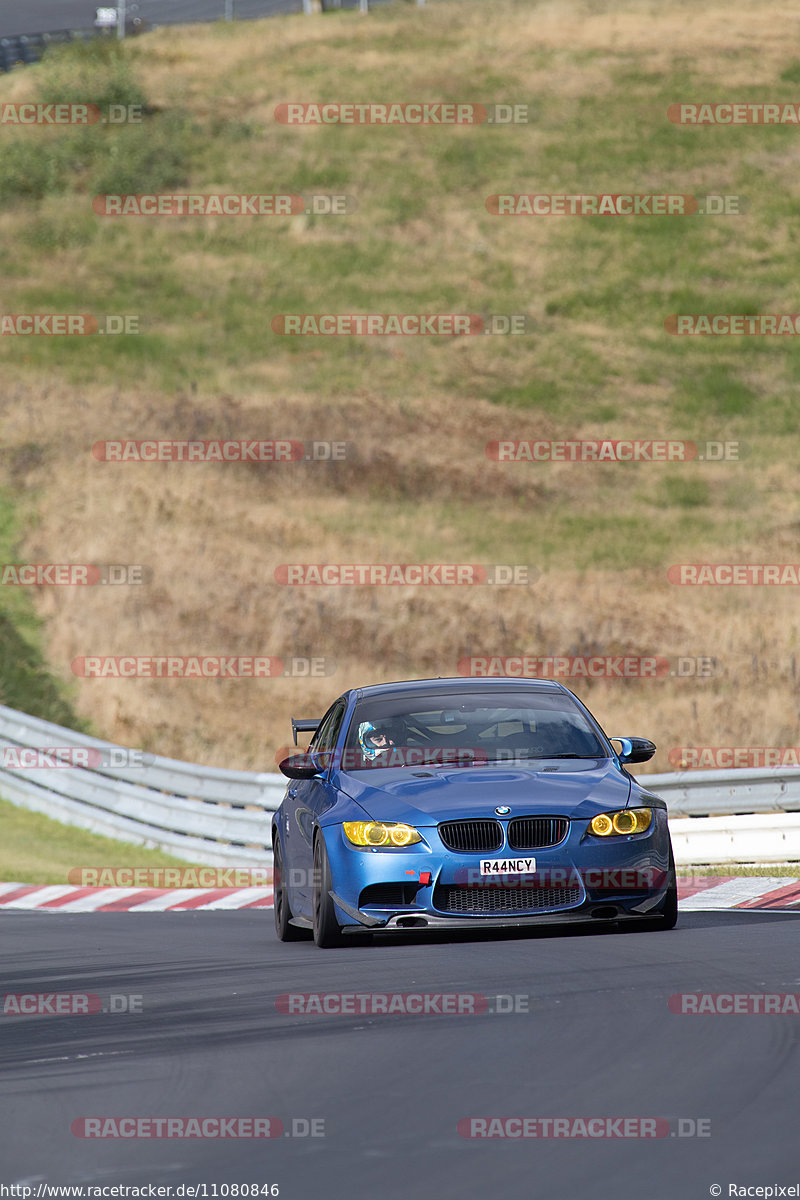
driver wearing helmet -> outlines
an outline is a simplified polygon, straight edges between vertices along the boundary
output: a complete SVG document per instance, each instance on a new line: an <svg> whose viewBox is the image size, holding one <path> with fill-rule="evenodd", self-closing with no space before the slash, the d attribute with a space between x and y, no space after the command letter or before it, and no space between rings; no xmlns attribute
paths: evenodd
<svg viewBox="0 0 800 1200"><path fill-rule="evenodd" d="M395 744L385 729L370 722L363 722L359 725L358 734L359 746L364 757L371 762L383 754L387 753Z"/></svg>

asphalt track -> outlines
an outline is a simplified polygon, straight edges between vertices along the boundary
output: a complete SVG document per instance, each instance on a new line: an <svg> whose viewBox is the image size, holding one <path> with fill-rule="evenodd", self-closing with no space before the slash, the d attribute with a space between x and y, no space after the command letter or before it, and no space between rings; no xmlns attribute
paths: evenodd
<svg viewBox="0 0 800 1200"><path fill-rule="evenodd" d="M678 1015L667 1004L677 992L800 992L799 913L687 912L669 933L537 932L399 938L323 952L308 943L280 945L274 938L271 911L61 915L17 912L0 913L3 993L72 992L141 996L142 1012L67 1016L0 1016L0 1184L278 1184L284 1200L432 1197L590 1197L594 1200L689 1200L710 1196L710 1186L800 1183L797 1129L798 1015ZM71 1121L86 1116L277 1117L291 1130L292 1118L324 1119L325 1136L250 1140L88 1140L73 1136ZM527 996L529 1011L467 1015L286 1015L275 1006L280 993L340 992L467 993ZM710 1136L648 1139L464 1139L457 1122L472 1117L665 1117L676 1132L678 1120L710 1119Z"/></svg>

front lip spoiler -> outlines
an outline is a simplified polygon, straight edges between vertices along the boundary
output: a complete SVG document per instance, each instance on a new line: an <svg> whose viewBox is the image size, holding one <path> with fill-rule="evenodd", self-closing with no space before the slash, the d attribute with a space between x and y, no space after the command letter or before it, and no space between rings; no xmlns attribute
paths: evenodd
<svg viewBox="0 0 800 1200"><path fill-rule="evenodd" d="M575 907L548 913L488 917L467 915L459 917L432 915L426 912L403 912L394 914L386 920L358 909L345 901L332 890L329 894L334 903L359 925L353 926L342 926L342 932L346 933L369 927L376 932L452 928L482 928L579 923L595 924L646 918L663 901L667 888L648 897L633 909L627 911L617 902L606 903L586 901ZM617 909L614 913L593 915L592 909Z"/></svg>
<svg viewBox="0 0 800 1200"><path fill-rule="evenodd" d="M334 892L330 891L329 896L338 907L349 916L358 922L361 926L370 928L381 925L381 919L371 914L367 914L346 902Z"/></svg>
<svg viewBox="0 0 800 1200"><path fill-rule="evenodd" d="M477 929L481 928L506 927L574 922L578 920L591 921L590 914L585 913L577 919L572 913L566 911L548 914L533 914L524 916L492 917L459 917L420 915L406 916L399 914L391 918L382 928L388 931L394 930L399 931L448 928L452 929L461 928Z"/></svg>
<svg viewBox="0 0 800 1200"><path fill-rule="evenodd" d="M597 926L619 922L647 919L647 915L639 912L627 912L616 906L599 906L595 907L617 907L616 913L594 918L584 907L557 912L520 916L510 915L502 917L453 917L416 913L396 914L384 923L371 917L370 925L374 932L416 932L443 929L457 929L510 928L515 927L578 924ZM357 926L342 926L342 933L353 933L364 927L365 922Z"/></svg>

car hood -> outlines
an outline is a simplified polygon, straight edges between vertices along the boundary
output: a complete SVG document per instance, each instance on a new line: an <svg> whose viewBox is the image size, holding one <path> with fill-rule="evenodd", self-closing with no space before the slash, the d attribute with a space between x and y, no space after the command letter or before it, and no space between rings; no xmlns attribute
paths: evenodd
<svg viewBox="0 0 800 1200"><path fill-rule="evenodd" d="M589 819L599 812L627 806L632 784L611 759L594 759L582 761L558 762L542 760L533 765L514 765L444 768L392 768L338 773L332 782L368 812L371 818L424 826L451 819L494 817L496 806L509 806L511 816L545 814Z"/></svg>

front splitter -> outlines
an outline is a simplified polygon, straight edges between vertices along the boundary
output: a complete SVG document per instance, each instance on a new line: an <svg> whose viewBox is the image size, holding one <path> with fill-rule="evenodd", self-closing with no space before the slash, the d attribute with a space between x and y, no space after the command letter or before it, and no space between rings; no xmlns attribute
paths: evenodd
<svg viewBox="0 0 800 1200"><path fill-rule="evenodd" d="M405 914L392 917L383 924L360 924L341 927L343 933L363 932L367 929L373 933L418 931L450 929L476 930L490 928L502 928L580 924L597 926L619 922L647 920L647 914L631 913L620 910L612 915L593 916L590 910L580 909L575 911L537 914L521 916L483 917L457 917Z"/></svg>

